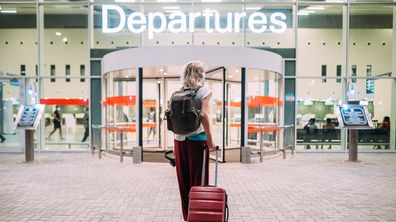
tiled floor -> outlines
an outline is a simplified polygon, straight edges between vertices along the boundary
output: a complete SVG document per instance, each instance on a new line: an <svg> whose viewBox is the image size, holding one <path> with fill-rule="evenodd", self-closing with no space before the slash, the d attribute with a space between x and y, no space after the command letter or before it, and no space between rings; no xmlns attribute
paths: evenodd
<svg viewBox="0 0 396 222"><path fill-rule="evenodd" d="M170 221L182 221L178 190L174 168L165 163L143 163L135 166L128 156L121 165L117 156L108 155L101 160L87 153L48 153L36 155L36 163L23 163L23 155L0 154L0 221ZM396 221L396 154L387 154L373 153L360 155L360 163L345 162L346 154L335 153L298 154L285 160L280 158L268 159L261 163L246 164L230 163L220 165L219 186L226 188L229 196L230 221L391 221Z"/></svg>

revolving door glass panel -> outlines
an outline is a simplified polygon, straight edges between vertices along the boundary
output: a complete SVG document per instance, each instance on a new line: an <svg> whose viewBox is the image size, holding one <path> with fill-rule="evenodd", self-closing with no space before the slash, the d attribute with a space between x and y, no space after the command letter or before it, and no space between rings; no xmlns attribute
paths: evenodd
<svg viewBox="0 0 396 222"><path fill-rule="evenodd" d="M280 98L279 84L280 74L264 70L248 69L247 89L248 107L248 145L252 147L252 151L257 153L276 150L279 142L278 132L280 132L278 127L280 122L280 110L282 106L282 102Z"/></svg>
<svg viewBox="0 0 396 222"><path fill-rule="evenodd" d="M224 118L223 109L223 71L225 71L224 67L216 69L212 69L213 71L207 70L204 85L206 87L211 91L211 94L209 110L209 119L213 141L220 149L219 156L219 160L223 160L223 138L224 138L223 134L224 130L223 125Z"/></svg>
<svg viewBox="0 0 396 222"><path fill-rule="evenodd" d="M136 116L137 111L136 104L136 83L134 70L130 69L126 70L123 70L106 73L104 77L105 79L105 87L106 89L104 99L102 103L105 110L105 141L107 151L112 151L119 152L122 146L124 151L132 150L133 147L136 146Z"/></svg>

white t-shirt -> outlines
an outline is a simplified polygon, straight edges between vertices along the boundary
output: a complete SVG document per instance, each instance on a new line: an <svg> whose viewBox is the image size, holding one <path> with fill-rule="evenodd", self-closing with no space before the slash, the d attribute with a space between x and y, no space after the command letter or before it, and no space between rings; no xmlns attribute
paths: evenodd
<svg viewBox="0 0 396 222"><path fill-rule="evenodd" d="M199 127L196 131L189 134L184 135L180 134L174 134L174 139L178 141L183 141L185 140L187 136L189 136L197 134L204 132L204 128L202 124L202 122ZM209 95L210 95L211 91L207 87L203 86L198 91L196 97L204 99Z"/></svg>

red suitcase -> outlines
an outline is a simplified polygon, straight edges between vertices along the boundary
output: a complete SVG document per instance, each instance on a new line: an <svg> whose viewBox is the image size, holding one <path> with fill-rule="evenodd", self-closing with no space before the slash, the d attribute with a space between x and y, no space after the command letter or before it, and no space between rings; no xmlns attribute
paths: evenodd
<svg viewBox="0 0 396 222"><path fill-rule="evenodd" d="M228 221L228 213L227 196L226 191L222 188L217 187L218 155L218 148L216 148L216 159L215 182L215 186L203 186L204 177L205 173L205 157L203 160L203 168L202 173L201 186L196 186L192 187L190 191L189 198L188 222L202 222L206 221L217 222L221 222ZM206 148L204 151L204 157L206 156Z"/></svg>

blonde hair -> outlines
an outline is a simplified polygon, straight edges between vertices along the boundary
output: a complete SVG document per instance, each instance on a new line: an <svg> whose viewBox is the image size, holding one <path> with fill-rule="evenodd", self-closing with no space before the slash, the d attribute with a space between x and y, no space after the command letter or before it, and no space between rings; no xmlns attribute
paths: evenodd
<svg viewBox="0 0 396 222"><path fill-rule="evenodd" d="M192 88L197 87L200 82L204 79L205 72L203 66L203 64L199 61L193 61L186 64L183 69L182 76L182 82L184 87L188 87Z"/></svg>

